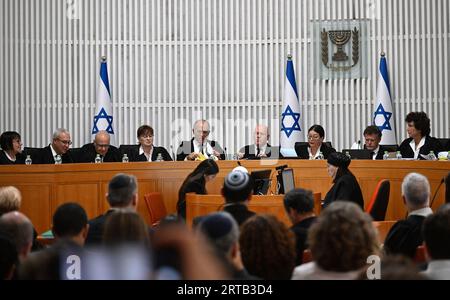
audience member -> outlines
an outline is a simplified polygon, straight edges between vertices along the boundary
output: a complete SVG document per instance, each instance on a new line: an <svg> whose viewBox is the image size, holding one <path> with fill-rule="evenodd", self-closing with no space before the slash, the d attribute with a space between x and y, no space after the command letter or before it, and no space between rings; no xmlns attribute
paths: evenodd
<svg viewBox="0 0 450 300"><path fill-rule="evenodd" d="M416 252L416 248L423 243L422 230L422 226L426 217L432 214L432 210L429 206L430 190L430 186L426 177L417 173L409 173L404 179L402 185L402 198L408 212L408 216L406 220L401 220L395 223L385 238L384 248L387 254L402 254L411 258L414 258Z"/></svg>
<svg viewBox="0 0 450 300"><path fill-rule="evenodd" d="M10 237L15 245L18 255L20 262L24 260L29 254L31 250L33 238L33 226L31 222L25 215L21 213L16 211L12 211L2 215L0 218L0 232Z"/></svg>
<svg viewBox="0 0 450 300"><path fill-rule="evenodd" d="M146 224L136 211L127 209L121 209L113 212L108 218L105 223L103 237L103 244L110 247L127 245L139 246L147 248L150 247L148 226Z"/></svg>
<svg viewBox="0 0 450 300"><path fill-rule="evenodd" d="M3 187L0 187L0 216L1 216L6 213L13 211L17 211L20 209L22 198L20 191L15 187L13 186L7 186Z"/></svg>
<svg viewBox="0 0 450 300"><path fill-rule="evenodd" d="M18 256L16 248L11 238L7 235L0 233L0 280L9 280L13 278L18 260Z"/></svg>

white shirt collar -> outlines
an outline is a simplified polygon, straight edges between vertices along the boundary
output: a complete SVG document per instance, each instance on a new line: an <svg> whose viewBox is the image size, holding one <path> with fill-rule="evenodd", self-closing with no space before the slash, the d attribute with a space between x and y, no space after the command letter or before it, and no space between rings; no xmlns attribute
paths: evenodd
<svg viewBox="0 0 450 300"><path fill-rule="evenodd" d="M418 209L411 212L408 216L409 216L413 215L426 217L434 213L430 207L426 207L424 208Z"/></svg>
<svg viewBox="0 0 450 300"><path fill-rule="evenodd" d="M308 145L307 150L308 148L309 158L310 160L314 160L318 158L319 154L321 151L321 145L316 152L317 153L313 156L311 152L311 149Z"/></svg>
<svg viewBox="0 0 450 300"><path fill-rule="evenodd" d="M50 148L52 153L53 158L57 157L55 156L58 155L56 151L54 149L52 145L53 144L50 144Z"/></svg>
<svg viewBox="0 0 450 300"><path fill-rule="evenodd" d="M16 157L15 159L11 158L7 152L3 150L3 151L8 159L13 162L17 161L16 160Z"/></svg>
<svg viewBox="0 0 450 300"><path fill-rule="evenodd" d="M267 143L264 145L259 147L260 151L260 153L266 153ZM256 156L258 148L256 144L254 146L254 151L255 149L254 153Z"/></svg>
<svg viewBox="0 0 450 300"><path fill-rule="evenodd" d="M414 153L414 159L418 159L419 154L421 147L425 144L426 136L423 136L417 147L417 150L415 145L415 141L413 138L410 144L409 144Z"/></svg>
<svg viewBox="0 0 450 300"><path fill-rule="evenodd" d="M152 158L152 154L154 149L153 145L152 147L148 157L146 155L147 161L152 161L151 158ZM139 148L139 155L145 154L144 150L142 146L142 144Z"/></svg>
<svg viewBox="0 0 450 300"><path fill-rule="evenodd" d="M376 149L372 150L373 154L373 155L372 159L375 160L376 160L376 158L380 148L379 144L378 147Z"/></svg>

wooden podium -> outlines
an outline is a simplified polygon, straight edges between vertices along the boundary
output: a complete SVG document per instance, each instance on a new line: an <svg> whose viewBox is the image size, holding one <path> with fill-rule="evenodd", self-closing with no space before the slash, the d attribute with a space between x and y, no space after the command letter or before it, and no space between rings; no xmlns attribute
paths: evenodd
<svg viewBox="0 0 450 300"><path fill-rule="evenodd" d="M196 217L206 215L213 212L222 211L225 203L225 200L222 195L199 195L192 193L186 194L186 221L189 226L192 226L193 219ZM283 200L284 195L253 195L248 205L249 210L253 211L259 214L270 214L275 215L278 219L283 221L289 228L292 224L285 211ZM314 210L317 215L319 215L321 207L321 193L313 193L314 201Z"/></svg>

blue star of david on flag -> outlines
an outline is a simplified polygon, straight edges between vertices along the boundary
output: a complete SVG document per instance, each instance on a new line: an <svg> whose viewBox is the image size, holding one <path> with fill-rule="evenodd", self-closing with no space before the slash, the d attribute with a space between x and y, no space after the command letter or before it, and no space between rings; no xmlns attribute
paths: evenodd
<svg viewBox="0 0 450 300"><path fill-rule="evenodd" d="M381 103L376 110L374 114L374 118L375 124L380 130L380 131L387 130L392 130L390 122L391 116L392 118L392 113L390 112L385 111L385 109ZM384 123L381 125L377 124L376 122L376 118L379 114L380 115L384 117Z"/></svg>
<svg viewBox="0 0 450 300"><path fill-rule="evenodd" d="M95 134L99 132L99 130L97 124L99 120L104 119L108 122L108 126L105 130L110 134L114 134L114 132L112 126L113 120L113 116L108 115L104 108L101 108L101 109L98 115L94 116L94 123L92 131L92 134Z"/></svg>
<svg viewBox="0 0 450 300"><path fill-rule="evenodd" d="M285 110L282 114L282 127L281 131L284 132L287 136L289 138L291 134L295 131L299 131L300 133L301 129L299 123L300 117L300 113L295 113L289 105L288 105ZM287 127L285 124L285 118L287 117L291 117L294 121L291 127Z"/></svg>

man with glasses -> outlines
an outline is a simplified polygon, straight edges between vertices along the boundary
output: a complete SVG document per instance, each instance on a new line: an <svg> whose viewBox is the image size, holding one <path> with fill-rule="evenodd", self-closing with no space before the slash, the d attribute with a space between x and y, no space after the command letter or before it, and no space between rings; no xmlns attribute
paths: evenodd
<svg viewBox="0 0 450 300"><path fill-rule="evenodd" d="M37 155L37 159L33 159L33 163L46 164L54 164L59 155L62 163L74 163L73 158L69 151L70 145L72 144L70 135L69 131L63 128L58 128L53 134L52 139L52 143L48 146L43 148L39 151Z"/></svg>
<svg viewBox="0 0 450 300"><path fill-rule="evenodd" d="M100 156L101 162L120 162L121 160L120 151L115 147L110 144L110 136L108 132L104 131L99 131L95 136L93 143L85 144L81 149L80 162L87 163L93 163L98 155Z"/></svg>
<svg viewBox="0 0 450 300"><path fill-rule="evenodd" d="M209 135L210 131L210 127L209 123L205 120L197 120L194 124L193 133L194 137L189 141L183 141L180 145L177 151L177 161L190 160L200 160L203 158L219 159L224 160L225 156L224 151L219 144L215 141L206 139Z"/></svg>

